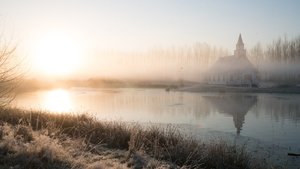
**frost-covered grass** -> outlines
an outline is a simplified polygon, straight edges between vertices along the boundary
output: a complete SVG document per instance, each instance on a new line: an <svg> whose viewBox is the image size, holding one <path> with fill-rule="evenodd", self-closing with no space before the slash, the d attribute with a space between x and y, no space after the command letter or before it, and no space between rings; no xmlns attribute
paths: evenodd
<svg viewBox="0 0 300 169"><path fill-rule="evenodd" d="M253 160L245 150L236 146L230 145L225 142L217 141L213 143L203 143L190 137L186 137L173 127L163 129L156 127L151 127L145 128L138 125L133 125L117 122L104 122L98 121L94 118L83 115L56 114L38 111L29 111L8 108L0 110L0 168L7 168L11 167L18 168L88 168L92 169L101 168L196 168L234 169L267 168L265 164Z"/></svg>
<svg viewBox="0 0 300 169"><path fill-rule="evenodd" d="M41 167L50 168L71 168L71 162L68 153L62 148L57 139L53 139L43 134L38 134L33 132L30 127L21 125L12 126L7 124L2 124L1 129L2 135L0 145L0 168L43 168Z"/></svg>
<svg viewBox="0 0 300 169"><path fill-rule="evenodd" d="M2 136L0 139L0 168L3 169L7 168L11 169L12 168L33 169L46 168L50 169L55 168L59 169L66 168L86 168L90 169L107 168L128 168L126 163L122 162L122 158L125 159L126 152L118 151L112 151L102 148L101 152L97 153L93 153L92 150L100 149L96 147L92 148L85 144L82 139L76 139L74 140L62 134L58 135L52 135L47 132L47 130L33 131L30 126L18 125L13 126L6 123L1 123L0 129ZM29 140L25 138L32 138Z"/></svg>

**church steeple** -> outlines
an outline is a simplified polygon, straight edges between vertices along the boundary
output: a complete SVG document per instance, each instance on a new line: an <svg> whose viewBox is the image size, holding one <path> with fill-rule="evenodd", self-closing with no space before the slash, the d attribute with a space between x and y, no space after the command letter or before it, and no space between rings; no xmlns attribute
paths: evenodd
<svg viewBox="0 0 300 169"><path fill-rule="evenodd" d="M246 55L246 50L244 49L244 45L241 34L239 34L238 41L236 45L236 50L234 51L234 55L240 57L245 57Z"/></svg>
<svg viewBox="0 0 300 169"><path fill-rule="evenodd" d="M244 45L241 34L240 32L237 44L237 46L240 45Z"/></svg>

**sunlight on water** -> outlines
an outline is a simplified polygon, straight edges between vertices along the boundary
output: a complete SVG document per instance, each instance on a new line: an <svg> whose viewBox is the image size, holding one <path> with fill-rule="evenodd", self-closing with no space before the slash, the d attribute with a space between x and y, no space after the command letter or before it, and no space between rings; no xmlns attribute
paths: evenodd
<svg viewBox="0 0 300 169"><path fill-rule="evenodd" d="M287 147L291 150L300 151L299 145L300 139L299 135L300 113L300 95L274 94L250 94L244 93L240 94L230 93L198 93L176 92L167 92L162 89L101 89L81 88L65 89L60 89L45 91L39 91L24 93L18 96L14 101L15 106L31 110L45 110L51 112L70 113L86 113L90 114L98 119L129 122L137 122L145 124L172 124L181 126L194 135L199 135L207 131L220 136L227 134L249 138L269 143Z"/></svg>
<svg viewBox="0 0 300 169"><path fill-rule="evenodd" d="M46 92L43 98L43 102L42 104L46 110L49 110L55 112L66 112L71 110L72 108L72 104L71 100L70 93L65 90L61 89L55 89L57 90L53 90Z"/></svg>

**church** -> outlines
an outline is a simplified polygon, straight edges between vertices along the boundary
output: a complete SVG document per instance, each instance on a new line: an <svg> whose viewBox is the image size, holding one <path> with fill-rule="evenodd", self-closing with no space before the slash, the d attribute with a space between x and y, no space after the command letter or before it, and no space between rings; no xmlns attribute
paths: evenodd
<svg viewBox="0 0 300 169"><path fill-rule="evenodd" d="M241 34L240 34L237 42L235 52L234 50L234 55L230 56L227 56L219 58L209 69L206 75L206 81L208 84L217 85L237 86L244 87L254 87L258 86L258 72L256 68L254 66L249 60L246 55L246 50L244 49L244 45Z"/></svg>

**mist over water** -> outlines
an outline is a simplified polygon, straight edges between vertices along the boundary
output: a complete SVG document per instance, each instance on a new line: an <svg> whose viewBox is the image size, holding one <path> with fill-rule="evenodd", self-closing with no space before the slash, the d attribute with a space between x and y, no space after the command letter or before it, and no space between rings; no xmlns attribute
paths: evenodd
<svg viewBox="0 0 300 169"><path fill-rule="evenodd" d="M14 102L15 106L27 109L33 109L51 111L63 113L75 112L82 113L88 113L102 120L114 120L128 122L133 122L159 124L169 124L187 126L194 130L211 132L216 131L253 138L271 144L277 144L281 146L289 146L294 149L300 149L298 142L300 142L298 127L300 123L300 96L296 95L276 94L237 94L197 93L173 92L166 92L161 89L101 89L75 88L71 90L58 90L40 91L22 94Z"/></svg>
<svg viewBox="0 0 300 169"><path fill-rule="evenodd" d="M217 47L204 43L195 43L183 46L157 47L147 50L141 51L135 50L131 51L109 50L105 50L99 51L92 56L84 70L77 75L83 77L94 77L118 79L154 80L176 81L185 80L189 81L202 82L207 74L208 73L213 70L210 69L218 59L226 57L233 54L233 51L230 51L221 47ZM270 43L263 45L259 43L253 47L245 45L247 51L246 56L257 71L260 81L275 84L298 84L300 79L300 52L300 37L295 37L297 38L286 39L279 38ZM238 65L225 65L229 67L236 66ZM235 39L230 44L236 44Z"/></svg>
<svg viewBox="0 0 300 169"><path fill-rule="evenodd" d="M114 50L100 51L94 59L91 67L87 69L87 76L92 75L98 77L126 79L149 80L169 80L174 81L182 79L193 81L201 81L204 73L210 64L211 64L220 56L224 56L228 55L227 50L221 48L213 47L205 43L195 43L191 45L181 46L176 46L167 48L157 47L142 52L130 51L120 51Z"/></svg>

